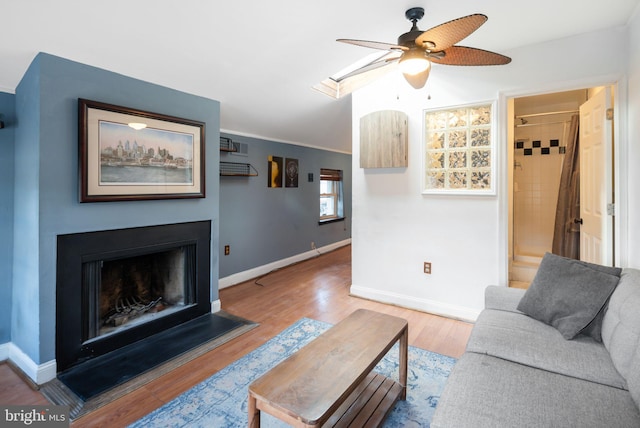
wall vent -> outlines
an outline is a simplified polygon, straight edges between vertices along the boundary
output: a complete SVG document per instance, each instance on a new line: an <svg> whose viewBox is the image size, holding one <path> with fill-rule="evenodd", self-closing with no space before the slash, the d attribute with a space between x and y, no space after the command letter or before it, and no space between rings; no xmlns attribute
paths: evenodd
<svg viewBox="0 0 640 428"><path fill-rule="evenodd" d="M234 145L236 149L237 150L233 152L229 152L233 155L238 156L248 156L248 145L247 143L243 143L233 142Z"/></svg>

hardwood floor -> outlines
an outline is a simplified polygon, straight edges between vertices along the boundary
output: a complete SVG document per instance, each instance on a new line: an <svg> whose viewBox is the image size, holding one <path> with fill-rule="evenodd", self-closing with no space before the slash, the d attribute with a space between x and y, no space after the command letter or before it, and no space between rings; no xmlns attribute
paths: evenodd
<svg viewBox="0 0 640 428"><path fill-rule="evenodd" d="M259 346L302 317L310 318L335 324L358 308L365 308L405 318L409 324L409 345L458 358L463 352L473 324L349 296L349 288L351 284L351 247L347 246L311 259L273 272L258 279L220 290L222 309L232 314L258 322L260 326L155 380L123 397L74 421L72 427L121 427L131 423L177 396ZM0 404L47 404L47 400L37 391L33 390L6 362L0 365Z"/></svg>

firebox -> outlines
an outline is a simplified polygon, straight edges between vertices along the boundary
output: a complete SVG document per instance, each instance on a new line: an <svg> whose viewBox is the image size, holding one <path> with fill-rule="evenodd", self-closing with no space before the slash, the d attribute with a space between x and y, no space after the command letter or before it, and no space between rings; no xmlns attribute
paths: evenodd
<svg viewBox="0 0 640 428"><path fill-rule="evenodd" d="M195 244L189 244L161 251L147 252L141 255L125 256L112 259L88 261L83 263L83 288L87 318L83 320L84 330L82 339L86 341L103 337L183 309L195 303Z"/></svg>
<svg viewBox="0 0 640 428"><path fill-rule="evenodd" d="M211 226L209 221L204 221L63 235L58 236L56 324L56 359L59 372L97 356L113 352L130 344L210 312L210 250Z"/></svg>

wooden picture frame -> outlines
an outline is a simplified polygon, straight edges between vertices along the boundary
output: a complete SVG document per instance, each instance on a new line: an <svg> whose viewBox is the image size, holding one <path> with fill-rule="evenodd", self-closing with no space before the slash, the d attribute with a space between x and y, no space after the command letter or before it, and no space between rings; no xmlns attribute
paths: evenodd
<svg viewBox="0 0 640 428"><path fill-rule="evenodd" d="M135 200L205 198L205 124L202 122L134 109L79 98L78 103L79 131L79 166L80 202L130 201Z"/></svg>

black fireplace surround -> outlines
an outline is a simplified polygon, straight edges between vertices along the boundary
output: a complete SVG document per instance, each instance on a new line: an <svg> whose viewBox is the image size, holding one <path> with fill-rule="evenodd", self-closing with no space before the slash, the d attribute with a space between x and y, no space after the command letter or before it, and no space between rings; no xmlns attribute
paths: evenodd
<svg viewBox="0 0 640 428"><path fill-rule="evenodd" d="M103 355L210 312L211 308L210 289L211 221L199 221L164 225L59 235L57 241L56 329L56 355L57 371L61 372L85 361ZM186 261L188 276L184 283L189 284L194 294L183 308L145 322L102 336L92 337L87 332L95 321L96 291L86 285L87 265L103 262L169 251L178 248L189 248L190 258Z"/></svg>

